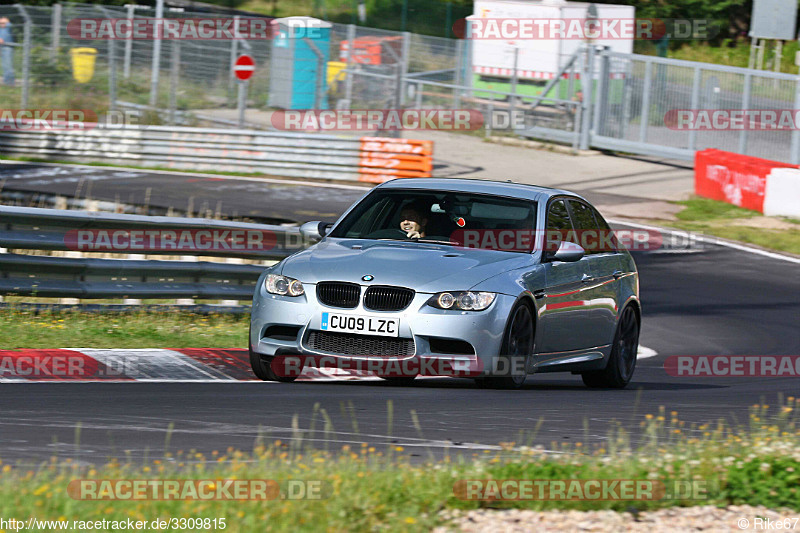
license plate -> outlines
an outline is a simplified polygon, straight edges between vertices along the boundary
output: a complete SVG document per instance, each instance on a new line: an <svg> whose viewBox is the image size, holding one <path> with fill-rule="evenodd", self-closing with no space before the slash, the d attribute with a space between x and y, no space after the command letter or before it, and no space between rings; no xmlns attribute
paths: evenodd
<svg viewBox="0 0 800 533"><path fill-rule="evenodd" d="M399 336L399 318L383 318L368 316L347 315L323 312L321 322L321 329L327 331L332 331L367 335L390 336L395 337Z"/></svg>

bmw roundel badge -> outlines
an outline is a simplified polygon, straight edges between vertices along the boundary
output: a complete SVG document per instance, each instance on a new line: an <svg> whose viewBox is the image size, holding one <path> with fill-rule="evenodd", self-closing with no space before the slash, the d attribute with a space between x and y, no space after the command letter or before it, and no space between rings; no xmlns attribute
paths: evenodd
<svg viewBox="0 0 800 533"><path fill-rule="evenodd" d="M374 276L370 275L364 275L361 279L364 281L368 282L373 280L374 278Z"/></svg>

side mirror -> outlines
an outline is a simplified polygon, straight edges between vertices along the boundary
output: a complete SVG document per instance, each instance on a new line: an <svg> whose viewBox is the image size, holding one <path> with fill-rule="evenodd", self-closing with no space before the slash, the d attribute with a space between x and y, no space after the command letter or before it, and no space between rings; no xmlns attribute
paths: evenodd
<svg viewBox="0 0 800 533"><path fill-rule="evenodd" d="M330 226L329 223L318 221L311 221L305 223L300 226L299 231L305 240L319 240L323 238Z"/></svg>
<svg viewBox="0 0 800 533"><path fill-rule="evenodd" d="M551 257L552 260L566 262L576 262L585 256L585 250L580 245L567 241L561 241L558 249Z"/></svg>

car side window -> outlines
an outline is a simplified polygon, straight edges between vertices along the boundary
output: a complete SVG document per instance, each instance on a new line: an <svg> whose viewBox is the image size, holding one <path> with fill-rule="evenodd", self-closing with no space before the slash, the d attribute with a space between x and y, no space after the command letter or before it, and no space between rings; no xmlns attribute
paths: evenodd
<svg viewBox="0 0 800 533"><path fill-rule="evenodd" d="M601 253L607 250L602 250L596 245L599 241L600 232L591 207L581 202L574 200L570 200L569 203L575 225L577 232L577 241L585 250L587 255L591 254Z"/></svg>
<svg viewBox="0 0 800 533"><path fill-rule="evenodd" d="M546 223L545 246L546 253L551 254L558 250L560 242L564 240L572 241L572 236L574 235L572 223L564 200L555 200L549 206Z"/></svg>
<svg viewBox="0 0 800 533"><path fill-rule="evenodd" d="M596 209L592 208L592 212L597 223L597 227L604 237L603 243L607 243L603 250L609 252L618 252L621 247L619 244L613 231L603 217Z"/></svg>
<svg viewBox="0 0 800 533"><path fill-rule="evenodd" d="M388 218L388 210L393 207L388 198L383 198L368 208L367 210L350 229L345 236L353 238L366 233L370 233L376 230L378 225L384 220Z"/></svg>

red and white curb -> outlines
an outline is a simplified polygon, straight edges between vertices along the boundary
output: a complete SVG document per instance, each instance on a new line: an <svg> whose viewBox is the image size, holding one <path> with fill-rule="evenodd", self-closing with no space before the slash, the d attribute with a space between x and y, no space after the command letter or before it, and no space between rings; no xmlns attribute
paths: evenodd
<svg viewBox="0 0 800 533"><path fill-rule="evenodd" d="M46 349L0 350L0 382L222 382L260 382L251 371L248 351L243 349L217 349L195 348L165 349L103 349L75 348L71 349ZM297 381L333 381L363 379L381 379L361 372L332 368L310 368L304 370Z"/></svg>
<svg viewBox="0 0 800 533"><path fill-rule="evenodd" d="M42 349L0 350L0 382L245 382L261 382L252 373L247 349L182 348L178 349L107 349L76 348L72 349ZM334 368L305 368L297 381L383 380L368 372ZM640 346L637 358L642 359L658 355L654 350Z"/></svg>

